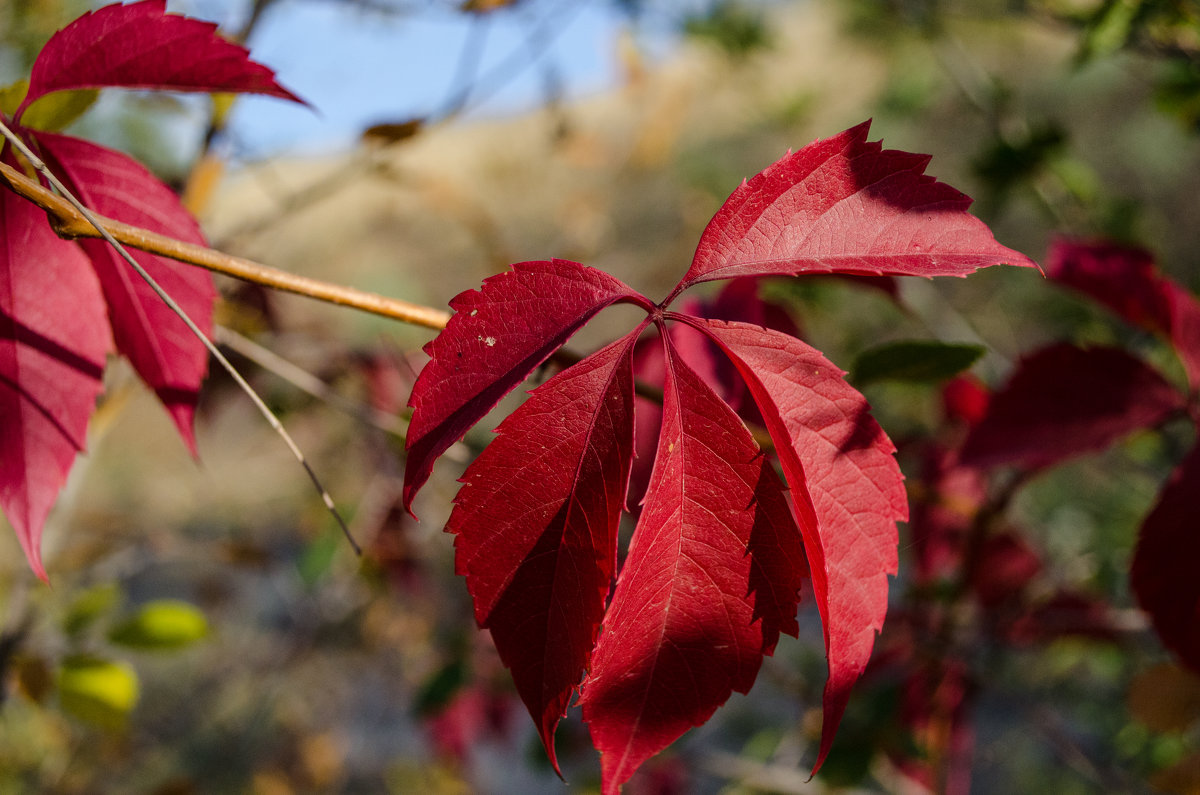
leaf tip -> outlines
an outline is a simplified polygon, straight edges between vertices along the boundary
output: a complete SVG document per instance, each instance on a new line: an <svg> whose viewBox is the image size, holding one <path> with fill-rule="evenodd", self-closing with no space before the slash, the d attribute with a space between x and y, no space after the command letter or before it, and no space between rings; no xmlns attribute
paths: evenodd
<svg viewBox="0 0 1200 795"><path fill-rule="evenodd" d="M557 715L546 713L538 724L538 732L547 755L548 760L559 779L566 783L565 777L561 770L555 750L554 737L555 731L560 719Z"/></svg>

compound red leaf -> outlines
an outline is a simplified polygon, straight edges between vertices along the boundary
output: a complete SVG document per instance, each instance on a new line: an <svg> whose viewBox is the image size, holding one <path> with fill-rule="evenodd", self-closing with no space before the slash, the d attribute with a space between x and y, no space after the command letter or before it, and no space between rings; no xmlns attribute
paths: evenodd
<svg viewBox="0 0 1200 795"><path fill-rule="evenodd" d="M127 356L142 379L154 390L167 409L189 449L195 454L193 420L199 389L208 369L207 349L125 261L103 240L85 240L80 243L92 262L103 290L118 352ZM108 217L195 244L207 245L199 226L171 191L131 157L77 138L38 131L36 139L50 167L88 208ZM207 335L211 333L216 292L209 272L143 252L129 252Z"/></svg>
<svg viewBox="0 0 1200 795"><path fill-rule="evenodd" d="M41 50L32 69L27 94L16 114L17 120L32 102L54 91L114 87L202 92L260 93L299 102L303 101L277 83L271 70L251 60L246 49L217 35L216 24L166 13L164 0L146 0L126 5L111 5L85 14L55 34Z"/></svg>
<svg viewBox="0 0 1200 795"><path fill-rule="evenodd" d="M405 507L410 510L413 498L430 475L434 461L596 313L619 300L648 305L648 301L613 276L564 259L518 263L511 270L485 280L481 289L464 291L449 303L455 311L446 328L424 348L431 359L421 371L408 402L413 411L407 439L404 496Z"/></svg>
<svg viewBox="0 0 1200 795"><path fill-rule="evenodd" d="M1070 457L1105 448L1118 439L1137 430L1157 425L1184 408L1187 399L1155 370L1123 350L1107 347L1085 349L1061 342L1041 350L1022 360L1008 384L992 396L986 417L972 429L962 451L962 463L982 467L1009 464L1030 468L1049 466Z"/></svg>
<svg viewBox="0 0 1200 795"><path fill-rule="evenodd" d="M1200 491L1200 445L1196 445L1176 469L1161 494L1157 504L1143 523L1131 566L1131 585L1138 602L1149 615L1151 622L1167 648L1173 651L1183 663L1195 671L1200 672L1200 578L1196 577L1195 563L1200 557L1200 539L1196 532L1196 496Z"/></svg>
<svg viewBox="0 0 1200 795"><path fill-rule="evenodd" d="M591 674L584 683L580 702L594 742L602 756L603 792L614 794L642 763L691 727L704 723L734 690L747 692L756 677L763 655L772 653L781 630L795 635L799 588L806 571L802 544L777 474L737 416L680 358L668 341L663 420L656 461L645 503L593 657Z"/></svg>
<svg viewBox="0 0 1200 795"><path fill-rule="evenodd" d="M843 379L844 374L814 349L789 335L746 324L678 317L706 333L727 354L747 383L774 443L787 481L812 573L813 589L824 627L829 674L825 690L822 740L814 770L820 767L829 750L852 687L864 670L887 611L888 576L897 573L897 522L907 519L907 500L893 445L870 415L866 399Z"/></svg>
<svg viewBox="0 0 1200 795"><path fill-rule="evenodd" d="M923 173L929 157L883 148L879 142L867 143L869 121L831 138L815 142L779 160L741 186L728 199L703 232L690 269L680 283L677 293L698 282L742 276L838 272L871 275L963 276L979 268L1000 263L1036 267L1030 259L997 243L984 223L966 212L971 198Z"/></svg>
<svg viewBox="0 0 1200 795"><path fill-rule="evenodd" d="M553 759L552 733L588 660L588 638L596 640L579 701L602 759L604 792L615 793L646 759L704 720L735 690L748 690L781 631L795 633L799 586L810 564L829 660L823 732L815 768L822 766L853 686L864 671L887 609L888 579L897 569L897 522L907 517L907 501L892 444L871 417L865 400L821 354L788 334L762 327L795 325L758 299L752 281L736 281L714 304L684 313L664 311L670 300L695 283L723 278L838 272L854 276L959 275L998 262L1036 267L1032 261L996 243L985 226L966 212L970 199L923 174L928 158L869 145L866 124L785 158L739 188L707 227L690 270L667 300L656 305L611 277L566 261L523 263L454 300L455 316L426 352L432 357L413 390L405 504L430 474L433 460L600 309L620 300L642 306L663 336L661 357L632 342L639 329L586 368L570 369L541 388L500 428L500 436L471 469L451 520L481 623L490 626ZM617 502L611 487L627 477L629 452L652 437L659 426L653 466L629 553L595 639L603 561L594 544L578 550L569 539L584 532L575 515L594 505L586 539L611 543ZM642 377L661 371L666 383L661 411L608 406L627 368ZM738 415L766 426L782 463L786 489ZM570 416L567 406L585 419L560 429L550 416ZM587 446L595 442L617 450L607 462ZM594 441L573 428L606 428ZM586 594L577 600L558 594L561 586ZM546 456L547 443L566 453Z"/></svg>
<svg viewBox="0 0 1200 795"><path fill-rule="evenodd" d="M446 530L456 534L456 570L466 578L479 626L490 629L502 661L511 669L516 687L534 720L556 771L553 733L588 665L616 567L617 532L632 460L633 395L632 348L641 328L567 369L531 392L529 398L499 425L496 437L467 469Z"/></svg>
<svg viewBox="0 0 1200 795"><path fill-rule="evenodd" d="M0 418L0 504L13 527L35 573L43 580L47 577L39 555L42 526L78 452L85 448L87 422L95 407L107 353L113 346L98 282L80 248L55 236L39 208L7 191L0 191Z"/></svg>

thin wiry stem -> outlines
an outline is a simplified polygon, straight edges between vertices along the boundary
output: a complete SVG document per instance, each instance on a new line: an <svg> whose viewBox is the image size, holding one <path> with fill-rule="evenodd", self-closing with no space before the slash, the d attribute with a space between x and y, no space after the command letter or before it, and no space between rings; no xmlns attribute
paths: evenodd
<svg viewBox="0 0 1200 795"><path fill-rule="evenodd" d="M330 513L334 518L356 554L362 555L361 549L354 539L333 501L299 448L276 416L238 371L179 305L105 227L97 216L78 200L49 169L0 118L0 133L58 192L137 273L173 313L180 317L191 332L245 393L270 425L279 435L308 475Z"/></svg>
<svg viewBox="0 0 1200 795"><path fill-rule="evenodd" d="M80 205L50 191L6 164L0 163L0 179L14 192L38 205L48 213L56 233L65 238L89 237L110 239L114 244L127 246L271 288L357 309L404 322L437 330L444 328L449 318L448 312L290 273L212 249L182 241L135 226L80 211ZM17 140L9 128L3 127L4 137Z"/></svg>

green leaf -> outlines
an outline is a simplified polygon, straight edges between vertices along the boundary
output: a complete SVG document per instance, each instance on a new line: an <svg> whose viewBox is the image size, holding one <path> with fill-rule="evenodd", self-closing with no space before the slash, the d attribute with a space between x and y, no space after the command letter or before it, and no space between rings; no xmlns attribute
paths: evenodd
<svg viewBox="0 0 1200 795"><path fill-rule="evenodd" d="M104 584L89 588L78 594L70 606L62 622L64 632L69 636L77 636L85 631L101 616L112 611L122 598L121 588L114 584Z"/></svg>
<svg viewBox="0 0 1200 795"><path fill-rule="evenodd" d="M967 369L986 352L984 346L921 340L887 343L867 350L860 354L853 365L851 380L860 386L877 381L888 380L929 383L945 380Z"/></svg>
<svg viewBox="0 0 1200 795"><path fill-rule="evenodd" d="M1080 53L1078 57L1081 62L1100 56L1108 55L1122 48L1130 39L1135 28L1135 23L1141 9L1141 0L1106 0L1102 7L1097 10L1088 22Z"/></svg>
<svg viewBox="0 0 1200 795"><path fill-rule="evenodd" d="M58 91L40 98L31 104L22 115L20 123L31 128L47 131L60 131L73 122L91 107L99 95L99 91L94 89L82 89L78 90Z"/></svg>
<svg viewBox="0 0 1200 795"><path fill-rule="evenodd" d="M195 607L185 602L170 600L160 600L145 604L136 614L117 625L109 634L109 639L114 643L138 649L167 650L184 647L205 637L208 633L208 625L205 615Z"/></svg>
<svg viewBox="0 0 1200 795"><path fill-rule="evenodd" d="M27 94L28 88L28 80L23 78L0 88L0 112L11 117L17 110Z"/></svg>
<svg viewBox="0 0 1200 795"><path fill-rule="evenodd" d="M59 668L57 682L60 704L64 711L80 719L103 728L114 729L122 727L139 698L139 682L136 672L127 663L110 661L85 655L68 657Z"/></svg>
<svg viewBox="0 0 1200 795"><path fill-rule="evenodd" d="M338 534L326 532L320 534L306 546L296 564L301 579L307 587L313 587L325 577L331 570L335 559L342 547L342 537Z"/></svg>

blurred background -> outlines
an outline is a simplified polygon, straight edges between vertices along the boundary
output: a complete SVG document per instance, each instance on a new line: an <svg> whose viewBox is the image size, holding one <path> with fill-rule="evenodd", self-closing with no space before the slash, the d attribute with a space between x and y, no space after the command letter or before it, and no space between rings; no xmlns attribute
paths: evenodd
<svg viewBox="0 0 1200 795"><path fill-rule="evenodd" d="M1195 291L1200 240L1200 8L1189 0L695 0L491 0L187 0L168 8L218 22L313 107L255 98L229 105L203 97L109 91L70 131L134 154L184 195L215 247L287 270L437 307L515 261L562 257L607 270L653 298L684 273L703 227L735 186L786 153L868 119L887 147L931 154L930 173L966 192L1001 242L1041 261L1055 235L1102 237L1149 247L1166 274ZM224 376L213 373L201 400L198 461L191 459L165 413L121 361L113 361L88 445L52 515L43 541L51 588L35 580L11 532L0 533L0 793L541 793L599 791L599 765L576 711L558 729L566 785L556 778L487 635L478 631L443 528L462 468L488 441L497 413L450 450L417 502L418 524L399 508L407 396L431 332L222 279L219 340L286 424L346 515L366 554L356 558L283 445ZM759 294L788 313L807 339L845 370L887 342L924 339L979 347L970 371L861 381L878 419L898 445L912 500L890 618L823 771L812 781L825 662L816 611L803 607L801 639L784 638L753 688L648 764L626 787L627 793L878 792L1200 792L1200 678L1172 662L1129 595L1129 558L1141 522L1194 435L1188 422L1136 434L1105 451L1038 472L961 473L938 457L962 438L962 394L1001 385L1022 355L1056 340L1122 345L1185 384L1167 345L1029 271L993 267L968 279L906 280L892 291L833 279L764 281ZM76 0L10 0L0 5L0 85L21 78L50 34L91 6ZM586 352L630 325L633 309L612 308L569 343ZM926 543L935 524L974 538L934 566Z"/></svg>

